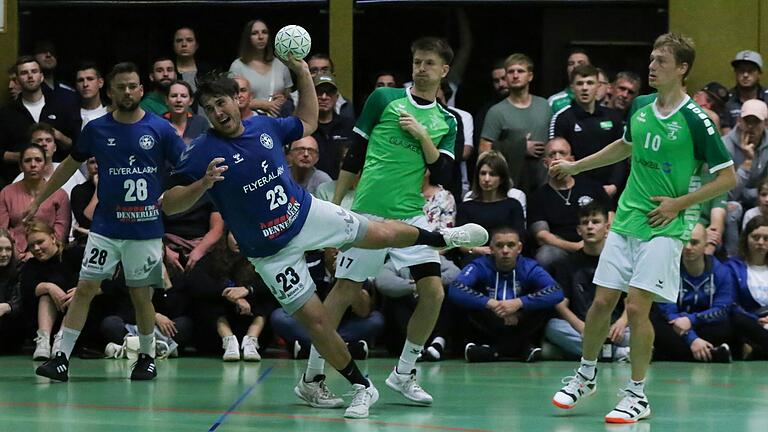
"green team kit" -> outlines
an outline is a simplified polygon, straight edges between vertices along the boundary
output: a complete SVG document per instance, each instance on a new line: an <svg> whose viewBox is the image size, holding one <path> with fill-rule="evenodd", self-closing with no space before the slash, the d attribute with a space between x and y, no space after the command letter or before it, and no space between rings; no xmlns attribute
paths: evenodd
<svg viewBox="0 0 768 432"><path fill-rule="evenodd" d="M650 227L647 214L660 204L650 199L655 196L679 197L699 188L702 183L700 174L703 164L707 164L710 173L714 173L733 164L729 154L723 144L717 128L698 105L687 96L678 108L665 117L656 110L656 93L639 97L632 104L623 140L632 146L630 175L626 188L621 196L612 230L621 234L645 240L660 236L671 237L686 241L699 218L700 206L695 205L680 213L674 220L662 227Z"/></svg>
<svg viewBox="0 0 768 432"><path fill-rule="evenodd" d="M415 117L417 121L425 127L431 139L440 152L454 157L454 151L456 132L456 121L452 114L435 102L428 105L417 105L408 89L379 88L368 99L354 129L359 134L368 140L368 144L362 176L356 190L356 195L352 210L391 219L406 219L424 214L423 209L425 202L422 192L422 184L426 168L426 164L420 142L409 133L399 127L400 112L406 111Z"/></svg>

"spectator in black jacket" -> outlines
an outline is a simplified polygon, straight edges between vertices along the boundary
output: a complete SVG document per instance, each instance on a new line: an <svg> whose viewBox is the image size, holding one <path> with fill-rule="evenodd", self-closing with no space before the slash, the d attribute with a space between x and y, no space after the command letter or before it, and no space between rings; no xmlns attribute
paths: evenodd
<svg viewBox="0 0 768 432"><path fill-rule="evenodd" d="M554 113L550 123L549 139L560 137L564 138L570 143L574 159L578 160L595 153L621 137L623 132L623 120L620 111L600 106L596 102L599 72L594 66L587 64L577 66L571 73L570 85L574 95L574 99L570 104ZM628 173L626 161L622 161L611 165L582 174L602 185L609 197L615 197L624 185Z"/></svg>
<svg viewBox="0 0 768 432"><path fill-rule="evenodd" d="M72 107L58 99L55 94L42 85L43 81L43 75L37 61L32 56L22 56L16 60L17 80L23 89L20 97L6 108L0 112L0 137L0 149L3 153L3 161L2 174L8 184L19 172L18 162L20 149L27 141L27 132L32 125L41 121L51 124L54 128L57 150L54 156L54 162L60 162L68 155L70 149L80 130L80 121L79 113Z"/></svg>

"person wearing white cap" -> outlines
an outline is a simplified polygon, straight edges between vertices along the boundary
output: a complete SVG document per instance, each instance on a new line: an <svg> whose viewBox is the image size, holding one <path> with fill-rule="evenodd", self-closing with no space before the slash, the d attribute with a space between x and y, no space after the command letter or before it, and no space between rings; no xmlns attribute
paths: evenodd
<svg viewBox="0 0 768 432"><path fill-rule="evenodd" d="M723 137L724 145L731 155L737 170L737 186L729 192L727 209L726 232L724 241L726 249L729 255L736 253L738 240L738 229L744 208L752 207L757 199L757 186L768 170L768 136L765 132L765 122L768 117L768 105L760 99L750 99L743 103L740 110L740 116L736 123L736 127Z"/></svg>
<svg viewBox="0 0 768 432"><path fill-rule="evenodd" d="M736 83L734 87L730 91L730 97L726 104L725 112L721 120L721 126L723 134L728 133L735 125L740 116L741 107L744 102L753 99L758 99L768 103L768 89L764 89L760 84L760 79L763 66L763 60L761 55L757 52L749 50L738 51L731 63L734 71Z"/></svg>

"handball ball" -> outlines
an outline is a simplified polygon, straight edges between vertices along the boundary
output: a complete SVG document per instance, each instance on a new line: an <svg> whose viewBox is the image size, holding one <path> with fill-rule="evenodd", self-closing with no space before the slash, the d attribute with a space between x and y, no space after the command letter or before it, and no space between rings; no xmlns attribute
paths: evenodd
<svg viewBox="0 0 768 432"><path fill-rule="evenodd" d="M276 35L274 44L275 52L280 58L287 59L289 52L297 59L302 59L307 56L311 48L311 38L308 32L300 26L294 25L288 25L279 30Z"/></svg>

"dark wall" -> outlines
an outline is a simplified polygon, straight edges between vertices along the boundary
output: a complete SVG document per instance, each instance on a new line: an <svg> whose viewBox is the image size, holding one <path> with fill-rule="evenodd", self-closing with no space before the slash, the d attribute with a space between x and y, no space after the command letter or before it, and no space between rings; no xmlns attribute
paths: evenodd
<svg viewBox="0 0 768 432"><path fill-rule="evenodd" d="M200 46L197 58L215 67L227 69L237 55L240 35L243 25L249 20L258 18L265 19L273 33L283 26L289 24L298 24L310 30L313 37L313 50L328 50L328 13L317 5L298 5L292 4L272 5L235 5L209 4L197 5L156 6L152 5L90 6L79 5L48 7L32 7L22 11L20 15L21 33L20 52L25 53L32 49L34 42L40 39L51 39L56 42L59 63L68 71L68 77L72 77L73 71L79 61L85 59L93 59L107 69L116 62L128 60L138 63L142 70L147 70L148 63L158 55L172 55L172 39L174 31L182 25L190 26L195 29Z"/></svg>
<svg viewBox="0 0 768 432"><path fill-rule="evenodd" d="M285 24L299 24L309 29L313 37L313 52L328 50L328 14L326 6L315 4L294 4L228 5L220 4L87 6L79 5L34 6L21 4L20 23L20 50L26 53L38 39L52 39L57 43L59 60L70 81L76 63L84 59L94 59L106 70L117 61L134 60L145 70L153 57L171 53L172 32L181 25L189 25L196 29L201 46L198 58L225 70L236 56L239 37L243 24L252 18L264 18L274 32ZM565 86L565 54L576 41L586 42L596 64L613 71L632 69L645 76L650 43L668 27L666 9L653 4L620 3L611 5L582 3L516 2L480 4L476 2L462 6L470 19L474 42L471 58L459 96L460 106L472 111L483 103L490 91L489 72L494 59L504 57L514 52L525 52L537 63L532 92L546 97ZM435 3L426 5L384 4L358 5L355 17L355 99L360 109L364 96L371 91L372 74L379 69L396 69L404 79L410 76L410 42L419 36L434 35L447 37L457 49L456 4Z"/></svg>

